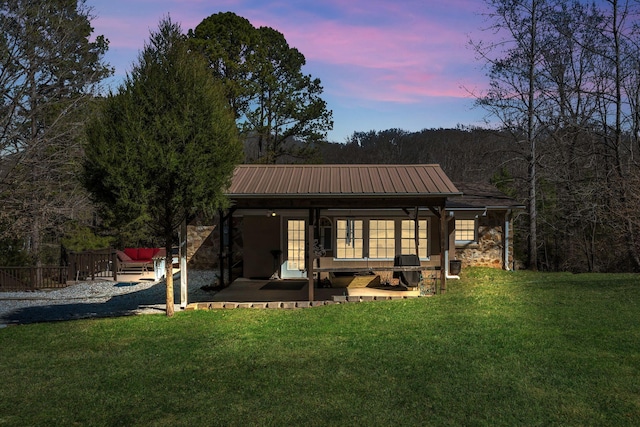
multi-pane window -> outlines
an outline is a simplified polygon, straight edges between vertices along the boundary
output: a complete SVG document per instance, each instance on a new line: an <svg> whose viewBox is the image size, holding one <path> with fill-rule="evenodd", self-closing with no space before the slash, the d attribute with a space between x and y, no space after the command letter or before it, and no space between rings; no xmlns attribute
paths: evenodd
<svg viewBox="0 0 640 427"><path fill-rule="evenodd" d="M402 220L401 229L401 254L415 254L416 250L415 231L416 233L415 220ZM418 220L418 256L423 259L428 258L428 242L427 238L428 234L428 224L427 220Z"/></svg>
<svg viewBox="0 0 640 427"><path fill-rule="evenodd" d="M288 255L288 270L305 270L305 220L288 220L287 226L288 234L288 249L287 247Z"/></svg>
<svg viewBox="0 0 640 427"><path fill-rule="evenodd" d="M336 220L336 239L335 254L336 258L349 259L357 259L363 257L363 220L345 219L341 220Z"/></svg>
<svg viewBox="0 0 640 427"><path fill-rule="evenodd" d="M369 220L369 258L374 259L387 259L395 257L395 220Z"/></svg>
<svg viewBox="0 0 640 427"><path fill-rule="evenodd" d="M475 219L457 219L455 222L455 240L462 242L472 242L476 240L475 229Z"/></svg>

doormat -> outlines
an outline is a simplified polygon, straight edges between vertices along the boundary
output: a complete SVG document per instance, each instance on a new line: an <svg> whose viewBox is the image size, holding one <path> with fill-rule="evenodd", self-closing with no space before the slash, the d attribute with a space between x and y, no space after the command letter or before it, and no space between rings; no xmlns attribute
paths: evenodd
<svg viewBox="0 0 640 427"><path fill-rule="evenodd" d="M269 282L265 285L260 288L260 290L300 290L309 282L305 280L276 280Z"/></svg>

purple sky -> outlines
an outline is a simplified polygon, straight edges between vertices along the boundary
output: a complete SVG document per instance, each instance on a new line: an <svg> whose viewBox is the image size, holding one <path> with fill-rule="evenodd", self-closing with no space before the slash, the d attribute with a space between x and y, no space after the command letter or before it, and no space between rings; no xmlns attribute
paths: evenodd
<svg viewBox="0 0 640 427"><path fill-rule="evenodd" d="M478 0L147 0L86 0L93 9L95 34L102 34L111 41L105 60L115 69L115 77L109 81L114 90L135 61L151 30L156 30L161 17L169 14L174 21L180 23L185 33L196 26L205 18L215 13L230 11L248 19L255 26L269 26L283 33L290 46L295 47L306 57L307 63L302 72L321 79L324 89L323 97L333 111L334 130L328 134L329 141L342 142L355 131L383 130L397 128L413 131L429 128L482 124L483 110L473 107L473 99L468 92L483 89L486 85L482 64L476 61L474 52L468 46L469 37L477 40L483 36L484 19L479 13L484 2Z"/></svg>

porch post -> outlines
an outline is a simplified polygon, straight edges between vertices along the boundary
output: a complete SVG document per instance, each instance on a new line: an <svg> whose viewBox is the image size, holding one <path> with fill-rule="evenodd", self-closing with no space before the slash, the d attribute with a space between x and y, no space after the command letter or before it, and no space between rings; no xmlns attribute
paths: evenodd
<svg viewBox="0 0 640 427"><path fill-rule="evenodd" d="M233 209L230 209L227 215L228 238L227 247L227 262L229 285L233 282L232 274L233 262Z"/></svg>
<svg viewBox="0 0 640 427"><path fill-rule="evenodd" d="M313 249L314 237L314 210L309 208L308 223L307 246L307 258L306 256L307 262L308 286L308 299L311 303L314 299L314 253Z"/></svg>
<svg viewBox="0 0 640 427"><path fill-rule="evenodd" d="M224 212L220 208L219 213L219 252L218 256L219 260L219 272L220 274L219 281L220 279L219 286L223 287L225 286L224 275L224 256L223 252L224 246L224 238L223 234L224 230Z"/></svg>
<svg viewBox="0 0 640 427"><path fill-rule="evenodd" d="M313 253L313 236L314 228L312 224L308 228L308 236L307 236L309 243L307 248L308 254L307 260L308 286L308 299L310 302L314 300L314 276L313 278L314 271L313 260L314 262Z"/></svg>
<svg viewBox="0 0 640 427"><path fill-rule="evenodd" d="M448 269L447 263L448 253L448 243L449 237L447 224L448 220L447 215L444 204L443 204L440 210L440 288L439 293L442 294L446 293L446 276Z"/></svg>
<svg viewBox="0 0 640 427"><path fill-rule="evenodd" d="M414 241L416 254L419 259L420 254L419 249L419 207L417 206L415 207L414 224Z"/></svg>

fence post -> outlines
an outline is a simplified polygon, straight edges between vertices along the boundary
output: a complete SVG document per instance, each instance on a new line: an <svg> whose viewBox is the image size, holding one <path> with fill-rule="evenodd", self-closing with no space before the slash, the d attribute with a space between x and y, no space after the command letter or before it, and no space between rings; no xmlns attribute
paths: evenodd
<svg viewBox="0 0 640 427"><path fill-rule="evenodd" d="M94 281L95 279L95 253L92 249L90 252L89 250L89 260L88 267L90 268L91 272L91 280Z"/></svg>
<svg viewBox="0 0 640 427"><path fill-rule="evenodd" d="M111 249L112 262L113 276L114 281L117 281L117 272L119 269L118 261L119 262L116 251L113 249Z"/></svg>
<svg viewBox="0 0 640 427"><path fill-rule="evenodd" d="M66 281L71 281L72 279L72 273L75 260L75 253L73 252L69 252L68 255L68 262L67 277Z"/></svg>

